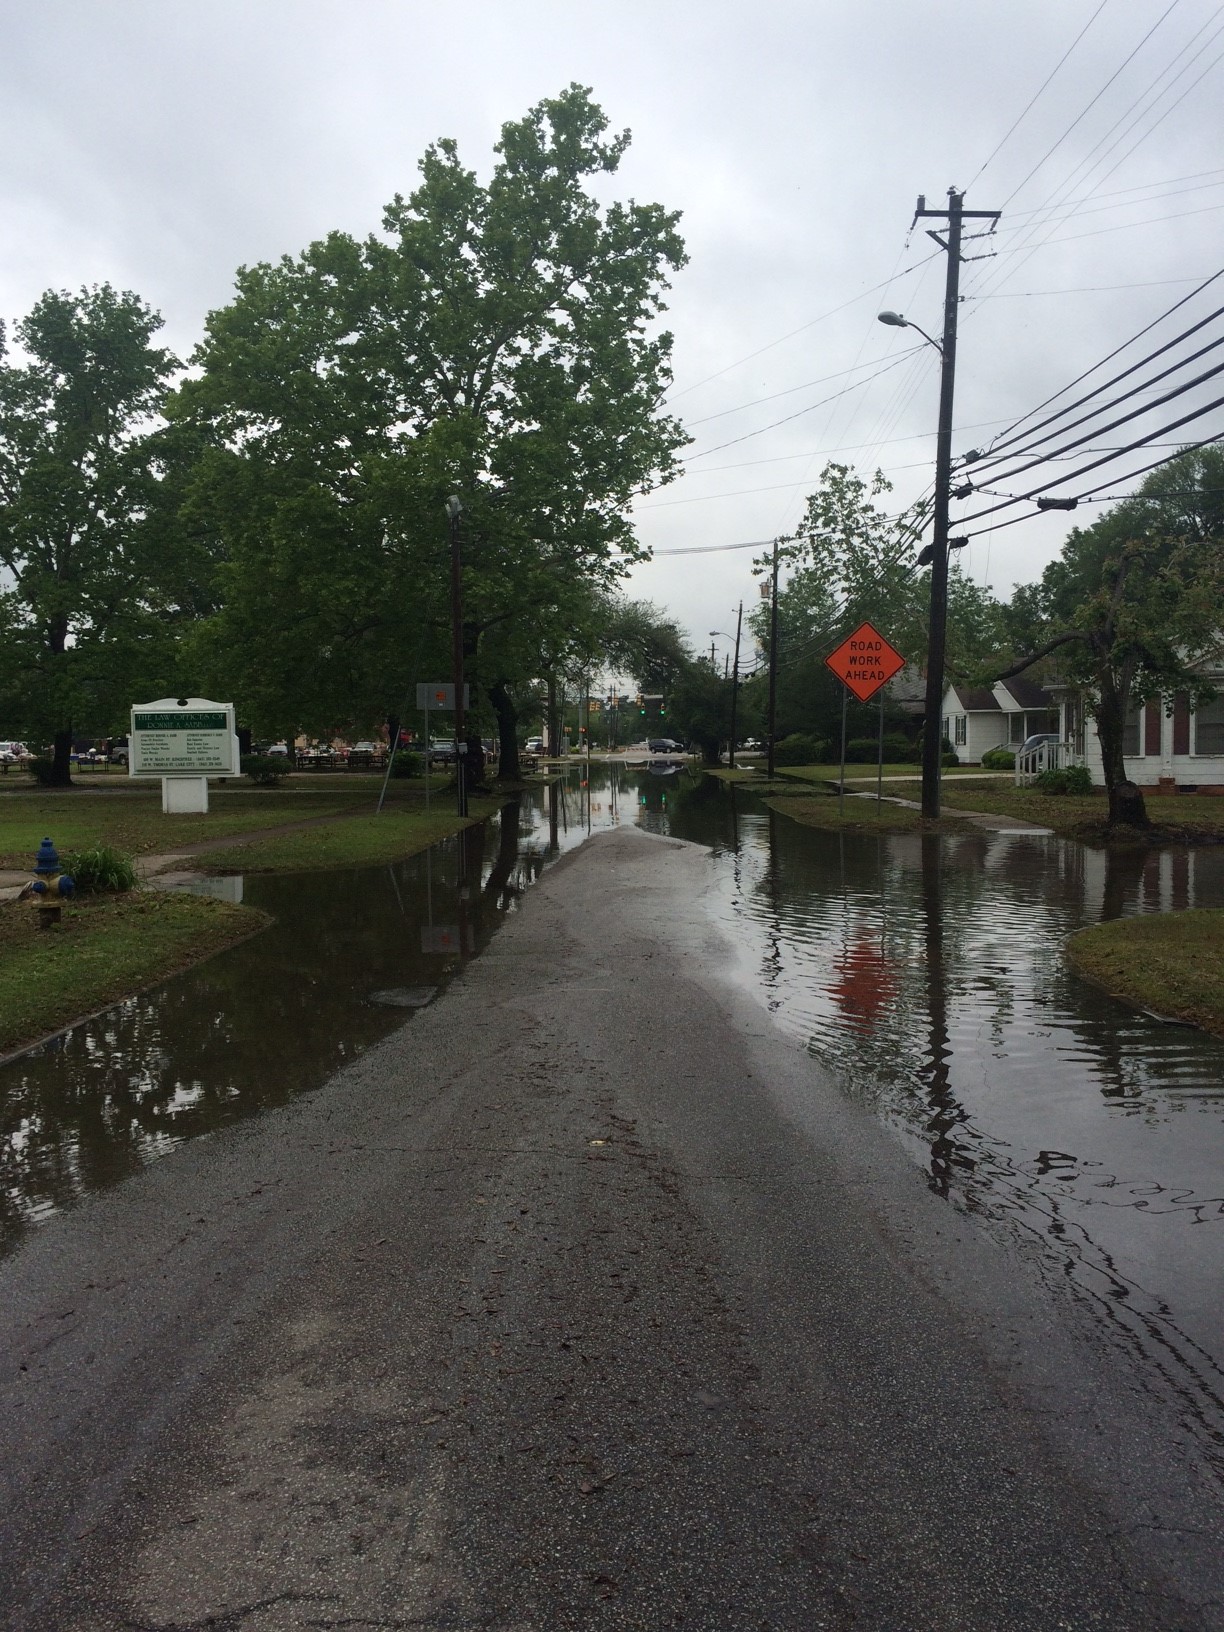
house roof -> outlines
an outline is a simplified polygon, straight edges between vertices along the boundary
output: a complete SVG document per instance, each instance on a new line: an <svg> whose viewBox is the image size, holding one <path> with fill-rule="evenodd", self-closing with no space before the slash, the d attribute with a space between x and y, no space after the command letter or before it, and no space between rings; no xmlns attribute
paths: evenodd
<svg viewBox="0 0 1224 1632"><path fill-rule="evenodd" d="M1020 708L1027 709L1047 709L1052 706L1053 700L1048 690L1025 676L1021 675L1000 681L1001 686L1013 697Z"/></svg>
<svg viewBox="0 0 1224 1632"><path fill-rule="evenodd" d="M1001 712L1000 705L990 688L972 688L954 684L950 689L956 697L962 709L967 712L988 711Z"/></svg>

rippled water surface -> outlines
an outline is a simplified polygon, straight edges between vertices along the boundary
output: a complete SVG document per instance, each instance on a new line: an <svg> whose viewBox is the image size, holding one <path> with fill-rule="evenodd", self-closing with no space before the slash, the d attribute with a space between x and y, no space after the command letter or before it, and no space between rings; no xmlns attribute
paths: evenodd
<svg viewBox="0 0 1224 1632"><path fill-rule="evenodd" d="M1109 857L1053 836L979 833L953 837L849 837L803 827L743 794L685 772L594 766L588 788L580 769L486 825L395 867L245 881L245 899L277 916L270 931L0 1069L3 1098L3 1218L8 1243L40 1216L87 1190L119 1179L181 1140L309 1089L432 997L464 959L477 953L549 859L600 828L631 821L708 846L715 866L711 908L731 930L738 977L849 1093L890 1124L948 1202L990 1214L1018 1232L1053 1285L1071 1290L1108 1338L1133 1350L1182 1403L1185 1419L1204 1441L1224 1446L1224 1336L1221 1231L1224 1226L1224 1045L1190 1028L1163 1024L1112 1000L1069 973L1062 946L1076 928L1125 913L1224 905L1224 849ZM828 1076L813 1073L813 1093L828 1092Z"/></svg>

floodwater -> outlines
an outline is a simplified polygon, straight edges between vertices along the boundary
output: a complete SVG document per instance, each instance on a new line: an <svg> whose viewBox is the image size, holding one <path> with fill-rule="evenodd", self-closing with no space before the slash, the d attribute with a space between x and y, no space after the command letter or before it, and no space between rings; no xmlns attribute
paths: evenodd
<svg viewBox="0 0 1224 1632"><path fill-rule="evenodd" d="M730 928L736 977L851 1095L891 1126L948 1204L985 1214L1016 1233L1058 1294L1073 1296L1102 1336L1137 1355L1151 1380L1178 1398L1185 1424L1214 1456L1224 1451L1224 1043L1131 1010L1073 976L1062 953L1066 936L1084 925L1125 913L1224 905L1224 848L1108 856L1054 836L979 832L953 837L835 835L800 826L740 791L686 772L593 765L588 788L580 768L481 827L395 866L243 881L243 898L276 916L271 930L0 1068L0 1246L13 1246L38 1219L89 1190L117 1181L183 1140L308 1091L435 996L465 959L478 953L551 858L601 828L629 821L708 846L715 866L710 908Z"/></svg>

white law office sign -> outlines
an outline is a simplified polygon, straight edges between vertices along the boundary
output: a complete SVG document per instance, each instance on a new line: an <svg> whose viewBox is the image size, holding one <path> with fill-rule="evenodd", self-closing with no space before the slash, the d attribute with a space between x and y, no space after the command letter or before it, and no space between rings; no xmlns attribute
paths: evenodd
<svg viewBox="0 0 1224 1632"><path fill-rule="evenodd" d="M162 778L164 812L207 812L207 777L238 775L240 769L234 705L201 698L165 698L132 708L129 741L129 777L143 779Z"/></svg>

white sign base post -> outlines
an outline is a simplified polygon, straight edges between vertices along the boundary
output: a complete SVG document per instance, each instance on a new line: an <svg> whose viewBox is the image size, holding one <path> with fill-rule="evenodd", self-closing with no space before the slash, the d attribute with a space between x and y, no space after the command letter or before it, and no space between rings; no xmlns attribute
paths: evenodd
<svg viewBox="0 0 1224 1632"><path fill-rule="evenodd" d="M206 777L162 777L162 811L166 814L206 814L209 808L208 781Z"/></svg>

